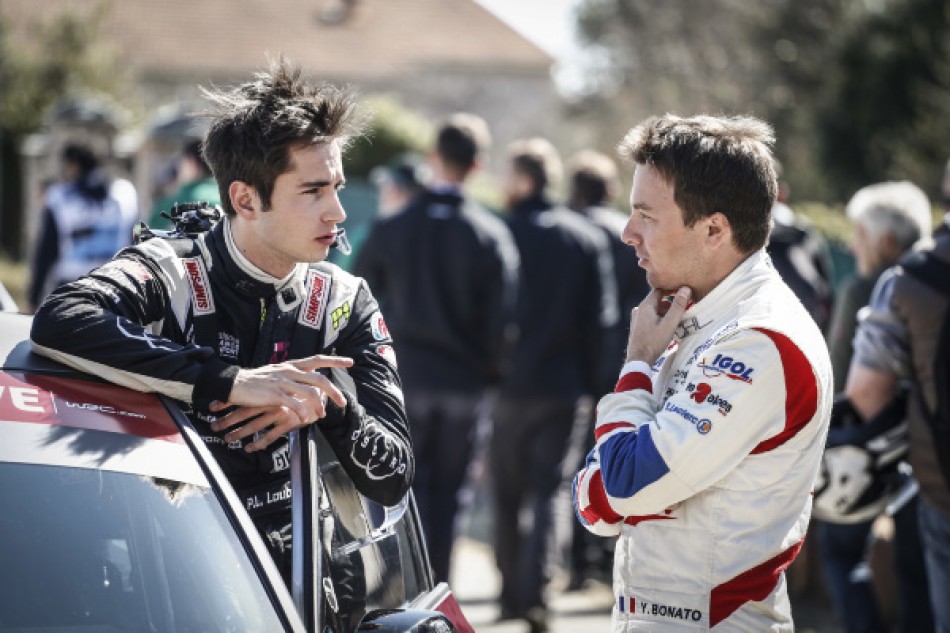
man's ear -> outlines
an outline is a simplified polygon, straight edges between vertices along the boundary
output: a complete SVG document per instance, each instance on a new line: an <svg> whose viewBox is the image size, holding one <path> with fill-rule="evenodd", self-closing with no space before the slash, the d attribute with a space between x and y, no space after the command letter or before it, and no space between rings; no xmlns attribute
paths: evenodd
<svg viewBox="0 0 950 633"><path fill-rule="evenodd" d="M252 220L257 212L261 211L262 207L259 196L255 188L248 184L242 181L234 180L230 185L228 191L229 197L237 216L250 220Z"/></svg>
<svg viewBox="0 0 950 633"><path fill-rule="evenodd" d="M710 245L718 245L731 242L731 225L727 217L722 212L716 212L706 219L707 240Z"/></svg>

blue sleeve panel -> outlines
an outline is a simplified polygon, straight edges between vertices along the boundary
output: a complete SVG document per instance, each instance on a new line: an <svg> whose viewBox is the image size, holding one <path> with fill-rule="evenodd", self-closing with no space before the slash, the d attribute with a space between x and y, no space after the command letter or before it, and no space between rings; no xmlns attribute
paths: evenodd
<svg viewBox="0 0 950 633"><path fill-rule="evenodd" d="M645 424L636 432L616 433L604 441L598 448L604 488L609 496L615 498L629 498L667 474L670 469L658 451L651 436L651 427Z"/></svg>

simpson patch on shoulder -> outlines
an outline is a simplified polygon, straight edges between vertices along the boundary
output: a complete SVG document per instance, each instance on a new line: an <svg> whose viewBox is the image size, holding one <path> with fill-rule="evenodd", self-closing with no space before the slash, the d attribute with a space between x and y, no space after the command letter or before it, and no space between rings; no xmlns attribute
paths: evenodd
<svg viewBox="0 0 950 633"><path fill-rule="evenodd" d="M207 271L201 257L182 258L181 261L187 276L191 290L193 310L196 315L212 314L216 311Z"/></svg>

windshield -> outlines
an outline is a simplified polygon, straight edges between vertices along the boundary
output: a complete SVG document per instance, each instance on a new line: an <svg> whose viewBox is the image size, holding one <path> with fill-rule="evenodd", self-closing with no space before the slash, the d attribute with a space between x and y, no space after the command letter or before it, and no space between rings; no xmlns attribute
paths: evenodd
<svg viewBox="0 0 950 633"><path fill-rule="evenodd" d="M189 632L235 632L284 630L266 591L209 487L137 474L70 467L0 462L0 630L4 631Z"/></svg>

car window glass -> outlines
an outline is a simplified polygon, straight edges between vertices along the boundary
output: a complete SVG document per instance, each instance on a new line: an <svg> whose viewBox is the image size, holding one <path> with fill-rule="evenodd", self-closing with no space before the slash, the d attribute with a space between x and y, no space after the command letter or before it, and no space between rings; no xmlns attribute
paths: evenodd
<svg viewBox="0 0 950 633"><path fill-rule="evenodd" d="M284 630L266 591L211 489L203 486L133 474L90 469L0 462L0 616L0 630L65 630L242 632Z"/></svg>

